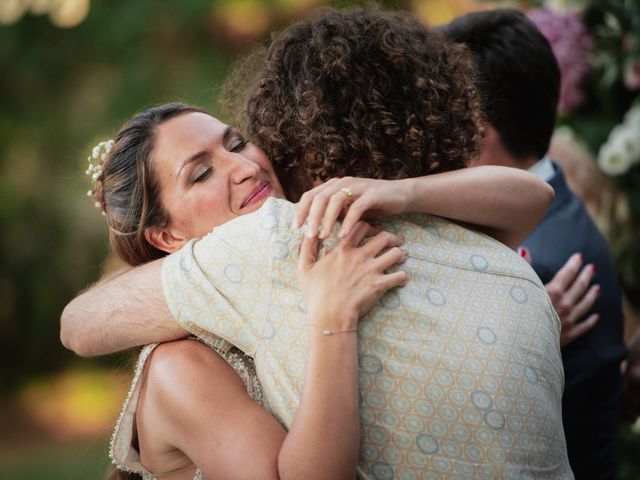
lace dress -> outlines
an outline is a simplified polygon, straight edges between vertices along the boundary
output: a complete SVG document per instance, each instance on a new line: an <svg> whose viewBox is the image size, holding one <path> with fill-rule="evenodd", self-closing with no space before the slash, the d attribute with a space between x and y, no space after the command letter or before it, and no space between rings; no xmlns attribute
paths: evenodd
<svg viewBox="0 0 640 480"><path fill-rule="evenodd" d="M154 480L157 478L141 464L139 453L133 444L135 429L135 418L142 384L140 380L147 360L152 352L160 344L151 344L142 348L136 365L130 389L117 422L112 436L109 453L112 462L118 469L141 475L144 480ZM210 334L197 339L210 347L223 357L241 378L250 397L269 412L271 411L256 375L253 360L228 342ZM202 473L197 469L193 480L203 480Z"/></svg>

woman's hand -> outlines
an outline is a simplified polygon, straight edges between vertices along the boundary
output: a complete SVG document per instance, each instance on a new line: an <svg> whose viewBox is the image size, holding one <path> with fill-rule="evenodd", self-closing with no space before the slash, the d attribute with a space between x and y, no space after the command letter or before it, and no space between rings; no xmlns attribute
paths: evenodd
<svg viewBox="0 0 640 480"><path fill-rule="evenodd" d="M297 206L296 227L300 227L306 220L307 236L312 237L318 235L321 239L327 237L338 218L343 214L344 218L339 234L342 237L349 233L354 226L365 214L378 216L395 214L407 211L409 204L410 196L408 191L402 187L403 182L395 180L380 180L364 178L344 177L331 179L309 191L304 193Z"/></svg>
<svg viewBox="0 0 640 480"><path fill-rule="evenodd" d="M378 230L363 222L359 222L334 250L321 259L317 260L318 239L305 237L302 243L298 265L298 276L309 315L314 321L324 323L319 328L335 330L346 330L354 328L359 317L366 313L385 292L392 288L407 283L407 274L402 271L384 273L387 269L406 260L407 253L399 248L404 238L400 236ZM375 234L369 238L363 243L366 237Z"/></svg>
<svg viewBox="0 0 640 480"><path fill-rule="evenodd" d="M593 313L587 317L586 315L591 309L600 294L600 284L591 285L592 280L595 273L595 265L591 263L583 266L584 257L579 253L574 253L545 287L561 323L560 346L564 347L585 334L595 326L600 318L597 313ZM518 252L528 263L532 264L532 258L527 248L519 247Z"/></svg>
<svg viewBox="0 0 640 480"><path fill-rule="evenodd" d="M562 268L558 271L554 277L545 287L560 320L561 324L560 345L564 347L589 331L597 324L600 316L596 313L586 316L600 294L600 285L590 285L595 271L595 266L591 264L583 265L583 256L578 253L572 255Z"/></svg>
<svg viewBox="0 0 640 480"><path fill-rule="evenodd" d="M381 232L360 221L335 249L321 259L317 259L318 237L303 238L298 265L298 275L308 312L309 330L304 380L299 407L279 454L278 471L291 473L287 478L352 480L356 475L356 468L359 451L359 414L357 336L355 330L359 316L367 312L380 297L391 288L404 284L407 278L405 272L384 273L387 269L404 260L407 254L398 248L402 241L401 237L385 232ZM325 336L332 333L346 333L342 335Z"/></svg>

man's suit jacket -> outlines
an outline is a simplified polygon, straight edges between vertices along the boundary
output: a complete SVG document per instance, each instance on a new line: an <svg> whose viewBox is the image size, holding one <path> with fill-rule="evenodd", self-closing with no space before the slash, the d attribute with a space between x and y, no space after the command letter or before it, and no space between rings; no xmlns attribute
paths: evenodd
<svg viewBox="0 0 640 480"><path fill-rule="evenodd" d="M570 190L560 167L554 164L556 174L549 182L555 191L555 197L544 220L527 240L523 244L530 252L533 260L532 266L544 284L548 283L574 252L583 253L585 262L595 264L596 272L593 282L601 286L601 292L589 314L596 312L600 315L600 320L593 329L562 349L565 374L565 390L569 389L575 384L594 374L597 369L606 364L620 363L626 355L626 348L623 339L623 316L621 302L621 295L611 255L607 244L582 202L574 192Z"/></svg>

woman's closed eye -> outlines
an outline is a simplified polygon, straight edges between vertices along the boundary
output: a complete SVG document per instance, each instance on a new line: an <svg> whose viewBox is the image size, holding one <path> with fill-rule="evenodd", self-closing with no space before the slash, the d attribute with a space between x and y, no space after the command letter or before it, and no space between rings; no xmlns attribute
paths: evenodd
<svg viewBox="0 0 640 480"><path fill-rule="evenodd" d="M231 142L229 147L229 151L234 153L243 150L246 145L248 144L248 140L245 139L241 137L235 137Z"/></svg>
<svg viewBox="0 0 640 480"><path fill-rule="evenodd" d="M200 172L198 172L193 180L193 183L200 183L207 179L211 174L213 170L213 167L209 166L204 169Z"/></svg>

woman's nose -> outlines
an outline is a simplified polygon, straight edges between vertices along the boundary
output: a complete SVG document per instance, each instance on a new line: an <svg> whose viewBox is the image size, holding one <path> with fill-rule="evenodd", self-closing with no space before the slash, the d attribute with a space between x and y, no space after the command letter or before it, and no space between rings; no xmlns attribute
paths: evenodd
<svg viewBox="0 0 640 480"><path fill-rule="evenodd" d="M257 163L241 154L231 153L229 159L231 180L236 183L241 183L248 179L254 178L260 173L260 168Z"/></svg>

